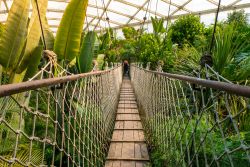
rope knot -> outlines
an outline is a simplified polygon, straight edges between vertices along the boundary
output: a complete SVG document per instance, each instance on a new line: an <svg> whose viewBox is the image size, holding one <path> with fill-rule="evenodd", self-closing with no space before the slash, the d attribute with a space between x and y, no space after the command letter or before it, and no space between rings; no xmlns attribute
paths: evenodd
<svg viewBox="0 0 250 167"><path fill-rule="evenodd" d="M57 60L57 55L52 51L48 50L44 50L43 53L44 58L45 58L49 61L53 63L51 64L56 64Z"/></svg>

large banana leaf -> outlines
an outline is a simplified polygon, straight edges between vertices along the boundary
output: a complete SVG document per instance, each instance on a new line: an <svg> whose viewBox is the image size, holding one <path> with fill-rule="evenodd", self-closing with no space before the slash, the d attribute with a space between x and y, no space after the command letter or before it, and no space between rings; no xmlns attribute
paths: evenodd
<svg viewBox="0 0 250 167"><path fill-rule="evenodd" d="M0 64L5 67L13 70L17 65L24 45L27 33L27 26L29 11L30 4L30 0L14 0L8 15L7 21L5 27L2 38L0 42Z"/></svg>
<svg viewBox="0 0 250 167"><path fill-rule="evenodd" d="M58 29L55 41L54 47L54 51L57 55L59 61L63 60L67 62L69 62L73 60L79 54L80 44L81 34L85 18L87 6L88 4L88 0L71 0L66 9L63 16Z"/></svg>
<svg viewBox="0 0 250 167"><path fill-rule="evenodd" d="M4 29L4 24L0 23L0 41L2 36Z"/></svg>
<svg viewBox="0 0 250 167"><path fill-rule="evenodd" d="M31 54L36 48L38 46L41 35L41 29L38 12L37 7L37 5L38 4L41 19L45 19L46 12L48 3L48 0L33 0L32 1L33 10L29 25L28 33L27 42L24 55L21 60L17 72L20 73L24 71L27 67L30 61L34 61L31 58L32 54ZM36 2L34 1L37 1L38 3L36 5ZM38 55L40 59L40 57L42 56Z"/></svg>
<svg viewBox="0 0 250 167"><path fill-rule="evenodd" d="M77 59L78 68L81 73L90 72L92 69L92 61L94 56L94 52L96 37L96 33L92 31L88 32L84 39L83 43L82 44L80 54L78 58Z"/></svg>
<svg viewBox="0 0 250 167"><path fill-rule="evenodd" d="M33 60L28 62L30 63L26 65L28 66L27 68L26 75L25 73L24 81L26 81L35 75L38 70L38 66L40 62L43 50L43 45L40 45L36 47L31 54L30 59Z"/></svg>

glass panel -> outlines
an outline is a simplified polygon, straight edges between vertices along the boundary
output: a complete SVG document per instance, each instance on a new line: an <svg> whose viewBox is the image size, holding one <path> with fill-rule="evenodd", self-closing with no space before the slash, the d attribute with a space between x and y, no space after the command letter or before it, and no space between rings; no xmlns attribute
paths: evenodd
<svg viewBox="0 0 250 167"><path fill-rule="evenodd" d="M141 5L139 6L143 5L143 4L146 0L122 0L123 1L127 2L126 1L130 3L136 4L137 5ZM115 1L117 0L113 0ZM120 1L122 1L120 0L118 0Z"/></svg>
<svg viewBox="0 0 250 167"><path fill-rule="evenodd" d="M184 7L191 11L200 11L209 9L214 8L218 7L217 6L211 3L206 0L193 0Z"/></svg>
<svg viewBox="0 0 250 167"><path fill-rule="evenodd" d="M110 9L126 14L129 15L133 15L133 12L134 14L137 10L137 8L131 6L125 5L125 4L113 1L109 6L109 10Z"/></svg>
<svg viewBox="0 0 250 167"><path fill-rule="evenodd" d="M107 12L107 14L110 20L113 20L122 24L125 24L129 19L130 18L120 15L110 12Z"/></svg>
<svg viewBox="0 0 250 167"><path fill-rule="evenodd" d="M152 0L150 4L150 8L152 11L156 11L156 12L166 16L168 15L169 8L169 4L163 2L159 0ZM171 13L177 9L175 6L171 5L170 9L170 13Z"/></svg>
<svg viewBox="0 0 250 167"><path fill-rule="evenodd" d="M227 6L237 1L235 0L221 0L221 5L223 5ZM213 0L218 3L219 3L219 0Z"/></svg>

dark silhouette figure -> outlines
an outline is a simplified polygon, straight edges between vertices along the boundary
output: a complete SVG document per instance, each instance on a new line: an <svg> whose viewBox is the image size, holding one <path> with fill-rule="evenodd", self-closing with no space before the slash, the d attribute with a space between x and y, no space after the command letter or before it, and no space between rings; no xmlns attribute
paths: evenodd
<svg viewBox="0 0 250 167"><path fill-rule="evenodd" d="M124 68L124 75L128 75L129 73L129 66L128 61L125 60L123 64Z"/></svg>

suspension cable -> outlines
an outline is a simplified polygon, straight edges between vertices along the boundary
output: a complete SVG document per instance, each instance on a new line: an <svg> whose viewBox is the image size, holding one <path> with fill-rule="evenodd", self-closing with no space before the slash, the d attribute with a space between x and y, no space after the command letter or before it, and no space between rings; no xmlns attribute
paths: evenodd
<svg viewBox="0 0 250 167"><path fill-rule="evenodd" d="M168 30L168 28L170 17L170 13L172 2L172 0L170 0L168 12L167 21L166 30Z"/></svg>
<svg viewBox="0 0 250 167"><path fill-rule="evenodd" d="M148 12L150 1L151 0L149 0L147 6L146 12L143 18L143 22L140 29L141 29L140 35L139 36L143 35L142 34L143 29L145 22L147 18L148 17L146 17Z"/></svg>
<svg viewBox="0 0 250 167"><path fill-rule="evenodd" d="M44 46L44 50L47 50L47 45L46 44L45 37L44 33L43 26L42 22L39 8L37 0L35 0L36 6L38 13L39 21L42 35L42 38Z"/></svg>
<svg viewBox="0 0 250 167"><path fill-rule="evenodd" d="M212 50L214 43L216 30L218 18L218 16L221 4L221 0L219 0L218 8L217 9L215 21L214 28L211 41L210 46L209 52L210 52L211 54Z"/></svg>

